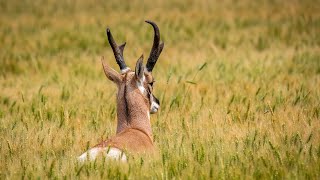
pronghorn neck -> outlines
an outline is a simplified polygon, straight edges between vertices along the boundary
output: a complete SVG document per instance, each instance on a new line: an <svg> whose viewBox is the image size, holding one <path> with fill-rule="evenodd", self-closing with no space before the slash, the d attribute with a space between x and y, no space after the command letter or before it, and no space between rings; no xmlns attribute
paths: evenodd
<svg viewBox="0 0 320 180"><path fill-rule="evenodd" d="M117 129L117 133L121 132L128 128L133 128L138 129L142 131L147 134L152 139L152 131L150 121L150 114L149 110L150 108L146 99L141 95L140 90L136 88L135 81L130 81L120 86L117 99L117 114L118 118Z"/></svg>

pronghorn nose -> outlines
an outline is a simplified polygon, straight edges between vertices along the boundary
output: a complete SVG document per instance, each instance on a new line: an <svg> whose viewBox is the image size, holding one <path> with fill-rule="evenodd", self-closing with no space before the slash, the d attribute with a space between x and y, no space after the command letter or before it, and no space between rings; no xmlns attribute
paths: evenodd
<svg viewBox="0 0 320 180"><path fill-rule="evenodd" d="M150 111L152 114L157 112L160 106L160 103L158 99L152 95L153 97L153 101L152 99Z"/></svg>

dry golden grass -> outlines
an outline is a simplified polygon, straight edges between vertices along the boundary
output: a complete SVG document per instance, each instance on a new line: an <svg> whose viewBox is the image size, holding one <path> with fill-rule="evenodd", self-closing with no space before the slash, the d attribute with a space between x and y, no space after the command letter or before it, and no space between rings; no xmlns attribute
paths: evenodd
<svg viewBox="0 0 320 180"><path fill-rule="evenodd" d="M265 0L253 1L198 1L158 0L147 2L139 0L128 1L55 1L0 1L0 121L0 179L33 178L110 178L125 179L129 178L180 179L192 178L205 179L320 179L320 49L320 1L269 1ZM155 21L160 28L165 47L154 71L156 79L155 94L161 101L161 110L151 120L158 152L155 157L130 157L128 164L100 160L81 166L74 159L89 147L115 133L116 121L115 97L116 87L104 77L100 61L101 54L113 68L117 67L105 35L105 27L110 27L118 43L126 41L125 57L128 64L133 67L138 57L143 53L147 56L151 47L153 35L151 27L143 22L147 19Z"/></svg>

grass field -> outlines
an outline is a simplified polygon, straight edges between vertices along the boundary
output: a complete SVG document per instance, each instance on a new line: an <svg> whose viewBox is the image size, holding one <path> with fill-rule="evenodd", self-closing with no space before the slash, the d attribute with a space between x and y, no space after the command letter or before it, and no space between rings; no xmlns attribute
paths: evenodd
<svg viewBox="0 0 320 180"><path fill-rule="evenodd" d="M320 179L320 2L308 0L303 1L257 0L196 1L160 0L149 1L135 0L127 2L123 0L77 1L44 1L40 0L6 1L2 0L0 6L0 179L37 178L91 178L139 179L143 178L166 179ZM154 94L161 100L161 110L156 114L151 116L151 120L157 152L153 157L130 156L127 164L104 162L102 157L95 162L79 165L75 158L91 146L116 133L116 86L104 76L100 61L102 54L113 68L118 69L105 34L105 28L110 26L117 43L128 42L124 53L128 65L133 68L140 54L148 56L153 40L153 29L143 21L149 19L155 21L160 28L165 47L153 72L156 79Z"/></svg>

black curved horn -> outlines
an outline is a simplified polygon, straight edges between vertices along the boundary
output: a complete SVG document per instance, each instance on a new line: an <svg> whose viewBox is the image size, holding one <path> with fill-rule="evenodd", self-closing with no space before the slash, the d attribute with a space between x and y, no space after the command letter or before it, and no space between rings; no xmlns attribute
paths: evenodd
<svg viewBox="0 0 320 180"><path fill-rule="evenodd" d="M164 44L162 41L160 44L160 32L158 27L154 22L150 21L144 21L147 23L151 24L153 26L154 32L154 39L152 49L151 49L149 57L147 61L146 67L149 72L152 72L152 70L154 67L161 53L164 46Z"/></svg>
<svg viewBox="0 0 320 180"><path fill-rule="evenodd" d="M109 28L106 29L109 43L112 48L116 61L119 66L121 71L125 70L126 68L127 70L127 65L125 63L123 56L123 51L126 44L127 43L121 44L123 45L118 46L113 38L113 37Z"/></svg>

